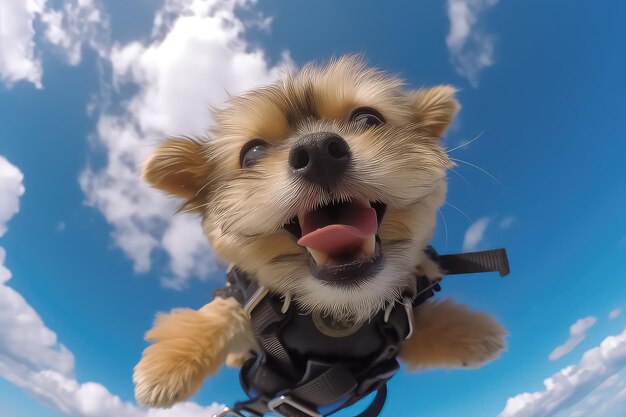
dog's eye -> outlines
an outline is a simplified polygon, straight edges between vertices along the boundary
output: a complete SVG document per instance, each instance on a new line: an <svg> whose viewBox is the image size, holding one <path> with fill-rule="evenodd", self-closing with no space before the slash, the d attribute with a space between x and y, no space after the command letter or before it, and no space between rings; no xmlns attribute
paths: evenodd
<svg viewBox="0 0 626 417"><path fill-rule="evenodd" d="M247 168L252 166L257 163L259 159L263 157L266 153L269 145L264 141L260 139L255 139L250 141L242 148L240 156L240 164L241 168Z"/></svg>
<svg viewBox="0 0 626 417"><path fill-rule="evenodd" d="M384 119L380 113L373 109L369 108L358 108L353 111L349 120L354 123L358 126L368 128L379 126L385 123Z"/></svg>

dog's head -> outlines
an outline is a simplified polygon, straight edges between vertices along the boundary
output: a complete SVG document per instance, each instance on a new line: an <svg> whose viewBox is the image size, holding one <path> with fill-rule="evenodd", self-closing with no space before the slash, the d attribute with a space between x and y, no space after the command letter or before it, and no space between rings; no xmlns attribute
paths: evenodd
<svg viewBox="0 0 626 417"><path fill-rule="evenodd" d="M163 143L145 165L144 177L154 186L184 199L186 209L202 214L204 231L217 255L251 273L267 288L282 295L291 294L304 310L315 310L360 320L368 319L374 312L397 299L405 287L410 287L424 247L433 235L437 207L442 204L446 189L446 171L452 165L439 141L458 109L453 88L446 86L407 92L401 80L365 66L359 57L344 57L322 66L310 65L286 75L273 84L231 99L225 108L215 112L215 122L207 140L171 139Z"/></svg>

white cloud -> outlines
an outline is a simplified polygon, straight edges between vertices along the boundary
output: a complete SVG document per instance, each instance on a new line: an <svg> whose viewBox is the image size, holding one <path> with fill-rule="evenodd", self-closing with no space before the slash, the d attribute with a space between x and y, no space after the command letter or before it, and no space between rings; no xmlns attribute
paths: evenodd
<svg viewBox="0 0 626 417"><path fill-rule="evenodd" d="M602 341L600 345L585 352L580 362L574 365L566 367L545 380L544 382L545 390L531 393L523 393L508 399L505 407L498 417L546 417L553 416L559 412L568 409L588 397L599 386L626 367L626 328L622 333L615 336L608 337Z"/></svg>
<svg viewBox="0 0 626 417"><path fill-rule="evenodd" d="M513 224L516 220L516 217L514 216L510 216L506 217L500 221L500 229L505 230L509 229Z"/></svg>
<svg viewBox="0 0 626 417"><path fill-rule="evenodd" d="M623 417L626 410L626 383L624 382L623 375L618 374L614 374L601 384L590 394L586 398L570 408L556 414L556 417Z"/></svg>
<svg viewBox="0 0 626 417"><path fill-rule="evenodd" d="M70 65L76 65L80 62L82 44L88 44L103 56L108 35L108 21L103 16L94 0L65 0L61 9L50 8L47 0L0 0L0 80L10 87L18 81L23 80L31 83L38 88L42 88L42 65L38 46L35 41L37 23L41 23L44 40L59 48L66 56Z"/></svg>
<svg viewBox="0 0 626 417"><path fill-rule="evenodd" d="M24 192L24 187L22 183L23 179L23 175L20 170L0 155L0 195L4 197L0 201L0 238L6 233L7 228L6 224L11 217L19 211L19 198Z"/></svg>
<svg viewBox="0 0 626 417"><path fill-rule="evenodd" d="M4 249L0 247L0 289L0 373L13 382L17 381L18 377L12 378L10 370L18 375L26 371L37 371L45 369L49 369L69 376L73 368L73 357L64 346L58 344L56 334L45 327L41 319L20 294L5 284L11 277L10 271L4 266L5 254Z"/></svg>
<svg viewBox="0 0 626 417"><path fill-rule="evenodd" d="M570 334L568 340L563 344L555 348L549 355L549 359L553 361L557 360L569 353L585 339L587 330L588 330L596 324L597 320L595 317L586 317L575 322L570 328Z"/></svg>
<svg viewBox="0 0 626 417"><path fill-rule="evenodd" d="M464 237L463 247L463 251L471 251L477 249L483 240L486 229L490 222L490 217L483 217L474 222L467 230Z"/></svg>
<svg viewBox="0 0 626 417"><path fill-rule="evenodd" d="M192 276L198 276L203 277L210 273L216 262L212 255L205 250L206 246L206 238L200 226L197 218L190 216L175 216L163 234L161 242L163 250L170 254L170 268L172 273L171 277L162 279L163 285L170 288L179 289L184 285L187 277Z"/></svg>
<svg viewBox="0 0 626 417"><path fill-rule="evenodd" d="M109 41L109 24L107 15L102 12L96 0L65 0L61 10L48 9L42 14L41 19L45 27L44 36L46 41L59 48L66 56L69 65L77 65L81 62L83 44L87 45L103 56L107 53Z"/></svg>
<svg viewBox="0 0 626 417"><path fill-rule="evenodd" d="M0 362L13 368L22 368L39 369L49 364L51 369L67 375L73 366L73 358L64 347L57 344L56 335L45 327L37 314L16 291L4 284L11 278L11 272L4 265L6 254L5 250L0 246ZM23 184L23 175L20 170L0 155L0 237L6 233L8 221L19 211L19 199L25 191Z"/></svg>
<svg viewBox="0 0 626 417"><path fill-rule="evenodd" d="M20 80L24 80L32 83L40 89L42 72L41 63L35 52L35 46L34 37L35 33L34 22L37 16L42 10L40 4L34 0L0 0L0 80L9 86Z"/></svg>
<svg viewBox="0 0 626 417"><path fill-rule="evenodd" d="M609 312L608 316L610 320L614 320L618 318L621 314L622 312L622 308L616 308Z"/></svg>
<svg viewBox="0 0 626 417"><path fill-rule="evenodd" d="M477 86L479 73L485 68L493 65L494 40L492 35L485 33L478 24L480 16L483 12L497 4L499 0L447 0L447 11L450 22L450 30L446 40L452 61L458 73L468 79L473 86Z"/></svg>
<svg viewBox="0 0 626 417"><path fill-rule="evenodd" d="M145 409L128 402L124 402L102 385L94 382L79 383L75 378L66 376L54 370L30 371L30 370L13 373L10 369L7 375L0 360L0 375L4 376L11 382L19 386L35 396L42 402L52 407L65 415L73 417L201 417L211 416L224 407L215 403L205 407L193 403L181 403L170 409Z"/></svg>
<svg viewBox="0 0 626 417"><path fill-rule="evenodd" d="M170 271L163 281L167 287L181 288L191 276L205 278L216 264L201 231L199 220L191 215L174 215L178 203L151 189L140 180L140 167L149 153L161 139L169 135L203 135L211 123L209 106L222 104L230 94L237 94L251 87L270 82L277 76L278 69L270 66L262 51L250 47L243 38L246 28L236 13L236 7L249 7L254 0L205 1L201 0L168 0L155 17L152 35L148 41L114 45L109 56L113 72L113 88L132 84L138 91L116 111L102 110L99 120L96 143L106 152L107 161L104 167L86 169L79 179L90 205L98 209L113 227L113 240L133 262L136 272L151 270L153 252L158 251L168 254Z"/></svg>
<svg viewBox="0 0 626 417"><path fill-rule="evenodd" d="M94 382L79 383L74 376L74 355L58 341L56 333L47 327L41 318L20 294L6 284L11 279L11 273L5 265L6 251L0 246L0 376L27 391L38 399L68 416L79 417L200 417L210 416L222 407L214 403L208 407L203 407L193 403L183 403L169 410L147 410L123 401L117 396L110 393L106 387ZM11 210L0 219L0 224L6 229L6 224L19 208L19 198L24 192L21 172L0 155L0 202L11 202Z"/></svg>

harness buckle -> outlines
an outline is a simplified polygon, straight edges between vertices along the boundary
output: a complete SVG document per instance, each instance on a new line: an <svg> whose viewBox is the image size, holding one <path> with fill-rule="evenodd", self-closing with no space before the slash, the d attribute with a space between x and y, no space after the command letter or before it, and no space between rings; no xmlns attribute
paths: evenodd
<svg viewBox="0 0 626 417"><path fill-rule="evenodd" d="M269 410L275 413L281 417L292 417L295 415L291 412L294 410L300 413L299 417L323 417L322 415L304 405L288 396L282 395L269 401L267 405ZM288 413L284 413L278 408L285 405L292 408Z"/></svg>

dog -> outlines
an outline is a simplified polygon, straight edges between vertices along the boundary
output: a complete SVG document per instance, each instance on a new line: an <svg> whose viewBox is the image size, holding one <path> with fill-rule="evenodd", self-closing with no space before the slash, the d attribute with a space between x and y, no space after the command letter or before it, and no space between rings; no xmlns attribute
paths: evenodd
<svg viewBox="0 0 626 417"><path fill-rule="evenodd" d="M172 138L164 141L147 161L142 175L149 184L184 201L182 210L198 213L212 250L221 259L252 275L266 289L298 304L300 309L362 324L398 299L403 289L414 285L416 272L436 281L444 275L423 251L433 236L438 206L443 204L447 188L446 173L453 165L440 141L459 109L454 88L445 85L409 91L401 79L366 65L361 56L344 56L321 65L313 63L284 74L277 82L230 99L222 109L216 110L207 139ZM248 317L234 298L217 298L198 310L182 309L159 315L145 339L154 343L146 348L133 374L137 402L147 406L168 407L193 395L208 376L217 372L222 365L239 366L258 348ZM492 317L446 300L426 303L413 310L413 336L401 344L399 357L409 369L478 367L498 357L505 346L506 331Z"/></svg>

